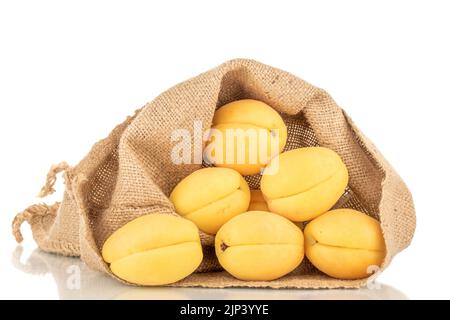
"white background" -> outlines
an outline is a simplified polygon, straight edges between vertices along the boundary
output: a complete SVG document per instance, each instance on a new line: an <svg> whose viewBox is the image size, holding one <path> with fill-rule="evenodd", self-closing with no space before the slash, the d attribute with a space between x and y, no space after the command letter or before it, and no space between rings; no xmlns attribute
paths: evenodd
<svg viewBox="0 0 450 320"><path fill-rule="evenodd" d="M449 180L450 40L450 8L447 1L206 1L16 1L0 1L0 240L0 298L106 298L129 297L152 298L337 298L449 298L450 243ZM75 165L97 140L107 135L112 128L139 107L173 85L235 57L252 58L288 71L328 91L350 115L367 136L371 138L408 184L414 196L417 212L417 231L411 246L397 257L378 280L385 285L378 291L337 291L329 292L257 290L150 289L134 291L100 275L90 272L79 262L36 252L27 260L35 246L27 225L23 227L26 241L18 248L9 230L14 213L39 200L34 197L43 183L50 164L65 160ZM78 265L82 271L82 288L78 291L66 286L66 265ZM58 183L59 192L47 202L57 199L63 186ZM19 250L24 251L19 261Z"/></svg>

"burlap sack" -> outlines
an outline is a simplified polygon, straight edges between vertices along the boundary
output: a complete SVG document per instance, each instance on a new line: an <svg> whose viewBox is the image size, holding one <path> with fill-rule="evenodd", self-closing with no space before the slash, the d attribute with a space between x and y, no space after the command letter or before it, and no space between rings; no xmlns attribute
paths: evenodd
<svg viewBox="0 0 450 320"><path fill-rule="evenodd" d="M272 106L281 113L288 127L288 142L285 150L306 146L325 146L334 150L341 156L348 168L350 177L349 187L336 206L358 209L378 219L381 223L387 248L387 255L380 271L388 266L393 256L409 245L415 229L415 215L411 195L402 180L374 146L358 129L346 114L327 93L288 73L255 61L238 59L230 61L171 88L146 105L115 128L107 138L96 143L88 154L78 165L71 167L63 163L52 167L47 177L47 182L41 191L41 197L51 193L58 172L64 171L66 188L62 202L51 206L43 205L34 205L17 215L13 222L13 232L17 240L21 242L20 226L23 221L30 223L35 241L45 251L71 256L79 256L89 267L111 274L107 264L102 259L100 250L105 240L117 229L129 221L145 214L156 213L176 214L168 196L176 184L183 178L201 166L201 164L174 164L171 160L171 151L174 144L170 134L177 129L185 129L192 132L194 121L201 121L204 129L209 128L216 108L237 99L250 98L261 100ZM195 274L177 283L173 286L232 287L314 288L360 287L369 280L339 280L328 277L318 271L305 260L299 268L283 278L273 281L239 281L221 270L213 254L213 236L201 233L205 259ZM252 176L247 179L251 187L258 187L260 177Z"/></svg>

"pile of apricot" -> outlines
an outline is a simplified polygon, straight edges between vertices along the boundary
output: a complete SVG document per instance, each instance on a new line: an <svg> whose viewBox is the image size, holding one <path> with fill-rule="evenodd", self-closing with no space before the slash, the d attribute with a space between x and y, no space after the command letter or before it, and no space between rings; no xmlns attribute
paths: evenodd
<svg viewBox="0 0 450 320"><path fill-rule="evenodd" d="M110 236L102 248L103 257L115 275L128 282L144 285L161 285L176 282L191 274L200 264L203 257L198 229L215 236L215 250L219 262L226 271L238 279L267 281L279 278L291 272L301 264L305 256L320 271L332 277L343 279L357 279L369 276L371 268L381 265L385 256L385 244L379 222L366 214L352 209L332 209L347 188L349 178L346 166L338 154L332 150L324 147L305 147L284 152L288 135L286 125L278 112L261 101L247 99L232 102L218 109L213 120L210 138L205 147L205 159L214 166L197 170L180 181L171 192L170 199L180 217L164 214L149 214L129 222ZM244 176L261 174L260 190L250 190Z"/></svg>

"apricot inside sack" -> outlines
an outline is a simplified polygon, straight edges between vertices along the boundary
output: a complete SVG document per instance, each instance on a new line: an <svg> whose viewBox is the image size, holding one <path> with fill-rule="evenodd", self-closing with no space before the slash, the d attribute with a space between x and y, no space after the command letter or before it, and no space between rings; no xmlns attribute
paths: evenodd
<svg viewBox="0 0 450 320"><path fill-rule="evenodd" d="M261 190L271 212L279 214L293 221L308 221L330 210L344 192L348 182L348 173L345 165L339 156L333 150L322 147L308 147L287 151L274 158L265 169L261 181Z"/></svg>
<svg viewBox="0 0 450 320"><path fill-rule="evenodd" d="M219 108L215 113L210 134L210 140L208 143L204 154L206 161L214 164L219 167L225 167L234 169L243 175L251 175L258 174L270 160L274 156L283 150L287 139L287 129L285 124L278 112L263 102L250 99L245 99L232 102Z"/></svg>
<svg viewBox="0 0 450 320"><path fill-rule="evenodd" d="M250 191L247 183L237 171L227 168L213 168L205 168L195 171L178 183L171 193L170 198L178 214L192 221L203 231L209 234L215 234L221 226L233 217L243 212L247 211L250 201Z"/></svg>
<svg viewBox="0 0 450 320"><path fill-rule="evenodd" d="M175 216L164 214L148 214L133 220L123 226L116 231L107 239L102 248L103 259L108 263L113 274L128 282L141 285L162 285L176 282L193 273L202 261L203 256L198 229L191 221Z"/></svg>
<svg viewBox="0 0 450 320"><path fill-rule="evenodd" d="M251 195L249 209L248 207L248 211L269 211L269 209L262 193L260 190L250 190Z"/></svg>
<svg viewBox="0 0 450 320"><path fill-rule="evenodd" d="M307 257L315 267L329 276L342 279L354 279L365 278L371 275L383 262L386 252L385 244L379 221L363 213L352 209L338 209L327 212L309 223L304 230L305 240L305 251Z"/></svg>
<svg viewBox="0 0 450 320"><path fill-rule="evenodd" d="M222 226L216 236L215 247L217 258L224 269L236 278L243 280L273 280L282 277L296 268L304 258L304 241L302 232L294 223L283 217L266 211L250 211L235 217Z"/></svg>

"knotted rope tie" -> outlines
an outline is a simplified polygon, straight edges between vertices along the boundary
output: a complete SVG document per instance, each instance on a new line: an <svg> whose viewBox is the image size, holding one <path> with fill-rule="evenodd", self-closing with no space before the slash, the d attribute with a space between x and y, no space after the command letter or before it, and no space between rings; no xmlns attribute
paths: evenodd
<svg viewBox="0 0 450 320"><path fill-rule="evenodd" d="M54 185L56 181L56 175L61 172L64 171L69 168L69 165L65 162L61 162L61 163L54 165L52 165L47 175L46 182L44 186L41 189L38 195L38 197L42 198L46 196L55 192Z"/></svg>
<svg viewBox="0 0 450 320"><path fill-rule="evenodd" d="M38 216L43 217L50 215L56 215L58 209L60 204L61 203L57 202L53 205L41 204L36 204L32 205L16 215L12 223L12 231L15 238L18 243L24 240L20 230L22 223L26 221L30 223L31 219ZM55 165L52 165L47 175L45 185L41 189L37 197L44 197L55 192L54 185L56 181L57 174L68 169L69 165L65 162L60 163Z"/></svg>
<svg viewBox="0 0 450 320"><path fill-rule="evenodd" d="M37 216L44 217L50 215L55 216L60 204L61 203L57 202L53 205L41 204L36 204L32 205L23 211L17 214L14 219L12 223L12 231L15 238L18 243L23 242L23 237L20 228L24 221L30 222L32 218Z"/></svg>

